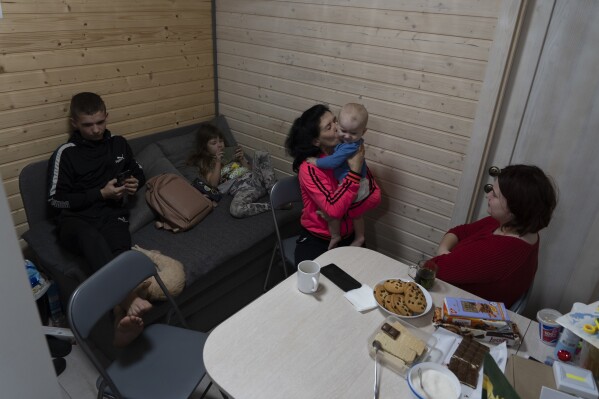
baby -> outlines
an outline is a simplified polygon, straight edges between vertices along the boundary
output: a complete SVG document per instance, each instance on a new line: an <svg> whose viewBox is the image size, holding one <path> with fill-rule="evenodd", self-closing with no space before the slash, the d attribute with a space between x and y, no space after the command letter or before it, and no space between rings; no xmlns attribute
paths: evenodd
<svg viewBox="0 0 599 399"><path fill-rule="evenodd" d="M368 113L366 109L363 105L355 103L348 103L342 107L339 113L337 135L341 142L335 148L334 153L328 156L320 158L311 157L307 159L308 162L322 169L334 169L335 178L340 182L346 176L349 171L348 158L355 154L363 143L363 136L367 129ZM365 227L363 219L361 215L353 220L355 236L352 246L362 246L365 240ZM335 248L342 238L340 232L340 220L336 219L332 219L328 222L328 226L331 237L329 249ZM368 196L369 192L369 183L366 177L366 163L362 165L360 188L357 197L354 202L359 202Z"/></svg>

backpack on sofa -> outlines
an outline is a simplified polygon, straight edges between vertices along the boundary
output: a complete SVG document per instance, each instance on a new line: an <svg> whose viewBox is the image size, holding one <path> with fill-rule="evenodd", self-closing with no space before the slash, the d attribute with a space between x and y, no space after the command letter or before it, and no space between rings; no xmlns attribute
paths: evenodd
<svg viewBox="0 0 599 399"><path fill-rule="evenodd" d="M181 176L170 173L165 173L153 177L146 182L146 200L151 208L159 215L160 220L155 222L156 227L174 232L185 231L190 229L196 225L213 210L213 203L203 195Z"/></svg>

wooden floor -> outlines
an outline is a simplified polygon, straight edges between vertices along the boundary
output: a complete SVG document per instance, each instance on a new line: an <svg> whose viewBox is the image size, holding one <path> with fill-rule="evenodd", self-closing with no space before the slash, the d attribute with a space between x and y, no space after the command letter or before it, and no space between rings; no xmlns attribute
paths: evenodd
<svg viewBox="0 0 599 399"><path fill-rule="evenodd" d="M67 363L66 369L58 378L59 384L62 390L64 399L93 399L97 398L96 380L99 374L85 355L78 345L74 345L71 353L65 358ZM202 393L209 382L207 375L202 381L190 399L199 399ZM213 384L206 398L209 399L223 399L218 390Z"/></svg>

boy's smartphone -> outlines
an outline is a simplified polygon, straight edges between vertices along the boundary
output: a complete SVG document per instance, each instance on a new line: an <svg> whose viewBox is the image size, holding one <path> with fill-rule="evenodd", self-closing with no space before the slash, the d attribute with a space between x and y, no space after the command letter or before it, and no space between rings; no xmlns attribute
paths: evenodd
<svg viewBox="0 0 599 399"><path fill-rule="evenodd" d="M119 186L125 185L124 184L125 180L131 176L131 171L129 170L124 170L126 171L119 172L116 177L117 181L116 185Z"/></svg>
<svg viewBox="0 0 599 399"><path fill-rule="evenodd" d="M363 285L351 276L336 265L332 263L328 265L321 268L321 273L325 276L341 289L346 292L355 289L359 288Z"/></svg>

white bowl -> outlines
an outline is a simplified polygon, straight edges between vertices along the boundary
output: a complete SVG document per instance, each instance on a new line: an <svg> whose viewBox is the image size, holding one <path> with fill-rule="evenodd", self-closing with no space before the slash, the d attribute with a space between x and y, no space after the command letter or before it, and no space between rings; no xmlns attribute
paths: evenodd
<svg viewBox="0 0 599 399"><path fill-rule="evenodd" d="M418 369L422 370L422 375L427 394L429 395L427 399L434 399L438 398L447 399L458 399L461 395L461 385L454 373L441 364L430 362L423 362L413 366L408 373L407 380L410 389L415 398L420 399L426 399L422 392L420 385L420 378L418 374ZM450 392L447 392L447 389L440 391L438 396L432 396L434 393L434 389L432 385L429 386L425 381L434 376L440 377L445 379L442 384L450 386ZM455 396L451 396L451 390L452 388Z"/></svg>
<svg viewBox="0 0 599 399"><path fill-rule="evenodd" d="M422 292L426 300L427 305L424 311L420 313L410 316L404 316L391 311L387 309L380 303L376 299L375 295L375 299L380 309L389 314L395 317L406 319L421 317L422 316L429 312L432 307L433 303L432 297L428 291L423 287L419 284L416 283ZM377 283L375 287L382 285L388 279L384 279ZM392 278L406 282L410 282L412 281L404 278ZM374 296L374 289L373 294Z"/></svg>

